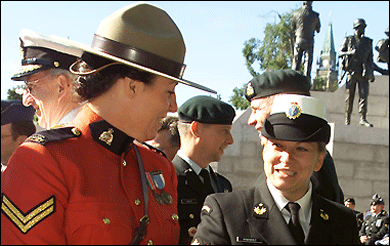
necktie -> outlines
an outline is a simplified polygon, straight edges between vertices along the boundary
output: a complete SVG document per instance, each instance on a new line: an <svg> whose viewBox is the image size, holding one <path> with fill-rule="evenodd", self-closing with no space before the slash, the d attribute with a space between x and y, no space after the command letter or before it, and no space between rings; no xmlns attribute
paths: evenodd
<svg viewBox="0 0 390 246"><path fill-rule="evenodd" d="M201 175L204 179L204 182L205 188L207 192L207 194L209 194L214 193L214 189L212 188L210 176L209 172L205 169L202 169L200 173L200 177Z"/></svg>
<svg viewBox="0 0 390 246"><path fill-rule="evenodd" d="M286 209L291 213L291 218L289 223L288 226L290 230L298 244L303 245L304 243L304 237L305 239L304 233L299 221L299 212L300 206L298 203L290 202L286 205Z"/></svg>

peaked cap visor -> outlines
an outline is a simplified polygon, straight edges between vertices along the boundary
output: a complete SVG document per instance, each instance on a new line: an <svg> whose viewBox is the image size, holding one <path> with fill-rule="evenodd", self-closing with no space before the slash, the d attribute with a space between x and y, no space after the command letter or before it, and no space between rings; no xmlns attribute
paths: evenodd
<svg viewBox="0 0 390 246"><path fill-rule="evenodd" d="M27 76L52 68L59 68L69 70L70 65L72 64L82 55L83 51L74 47L68 45L50 36L43 35L31 30L23 29L20 32L20 38L21 60L22 66L11 78L12 80L17 81L24 80Z"/></svg>

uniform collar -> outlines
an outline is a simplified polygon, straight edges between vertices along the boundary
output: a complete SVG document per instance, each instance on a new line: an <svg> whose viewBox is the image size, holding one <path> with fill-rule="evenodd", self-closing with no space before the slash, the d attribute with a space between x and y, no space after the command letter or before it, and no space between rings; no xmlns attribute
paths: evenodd
<svg viewBox="0 0 390 246"><path fill-rule="evenodd" d="M299 213L300 221L304 221L308 224L309 224L311 217L311 208L312 184L310 180L309 188L306 194L300 199L296 201L295 202L299 204L301 207L301 211L304 211ZM272 196L278 208L281 212L284 218L290 218L290 214L285 208L285 207L289 201L273 186L271 182L267 178L267 185ZM289 221L290 220L285 221L288 223Z"/></svg>
<svg viewBox="0 0 390 246"><path fill-rule="evenodd" d="M180 157L189 164L189 165L194 171L197 175L199 175L202 169L202 168L188 157L179 149L177 153L178 156ZM210 168L208 165L205 169L210 172Z"/></svg>
<svg viewBox="0 0 390 246"><path fill-rule="evenodd" d="M90 123L89 126L92 138L98 143L115 154L120 155L127 150L129 144L133 142L134 138L130 137L125 133L104 120L94 122Z"/></svg>

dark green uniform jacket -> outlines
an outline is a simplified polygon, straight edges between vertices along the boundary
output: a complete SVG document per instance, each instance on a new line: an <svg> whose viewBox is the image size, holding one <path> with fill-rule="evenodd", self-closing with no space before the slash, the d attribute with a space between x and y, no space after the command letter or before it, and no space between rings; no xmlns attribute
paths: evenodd
<svg viewBox="0 0 390 246"><path fill-rule="evenodd" d="M177 189L178 193L178 209L180 229L180 235L179 244L189 245L196 230L192 230L200 223L200 212L205 199L208 194L205 190L203 182L199 178L199 177L186 161L176 155L172 161L176 169L178 180L178 185ZM218 187L218 192L232 192L232 185L226 178L219 174L214 172L210 166L210 174L214 181Z"/></svg>
<svg viewBox="0 0 390 246"><path fill-rule="evenodd" d="M279 209L275 203L269 191L265 181L263 183L248 190L234 192L222 194L212 194L207 197L201 213L201 220L194 238L193 244L214 244L218 245L237 244L295 245L296 243ZM305 244L312 245L318 244L323 245L333 244L344 245L358 245L358 235L355 215L353 211L341 204L333 202L322 197L313 192L312 197L313 204L312 209L310 227L307 235L305 239Z"/></svg>

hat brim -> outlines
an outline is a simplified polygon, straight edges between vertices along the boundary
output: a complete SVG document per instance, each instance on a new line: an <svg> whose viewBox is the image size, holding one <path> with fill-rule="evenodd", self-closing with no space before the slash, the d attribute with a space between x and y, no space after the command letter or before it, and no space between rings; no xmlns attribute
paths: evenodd
<svg viewBox="0 0 390 246"><path fill-rule="evenodd" d="M191 81L186 80L174 77L164 73L157 71L130 61L120 58L104 52L100 51L89 46L75 41L70 40L55 36L50 36L55 39L61 42L78 48L84 51L113 61L114 62L118 62L125 65L133 67L137 69L167 78L189 86L209 92L214 94L218 93L214 90L209 88ZM80 60L71 65L70 70L71 72L81 76L88 75L88 73L84 74L71 69L78 66L81 61Z"/></svg>
<svg viewBox="0 0 390 246"><path fill-rule="evenodd" d="M261 132L264 137L271 139L276 139L285 141L308 142L322 142L329 143L330 139L330 134L331 130L329 124L324 124L320 127L314 127L309 124L305 125L299 125L291 123L281 123L272 124L267 118L261 131Z"/></svg>
<svg viewBox="0 0 390 246"><path fill-rule="evenodd" d="M16 72L11 78L11 80L17 81L21 81L25 79L25 77L29 76L36 73L43 71L49 68L51 68L46 66L34 64L29 64L31 65L24 65L20 67L19 71Z"/></svg>

